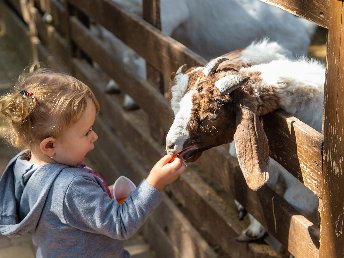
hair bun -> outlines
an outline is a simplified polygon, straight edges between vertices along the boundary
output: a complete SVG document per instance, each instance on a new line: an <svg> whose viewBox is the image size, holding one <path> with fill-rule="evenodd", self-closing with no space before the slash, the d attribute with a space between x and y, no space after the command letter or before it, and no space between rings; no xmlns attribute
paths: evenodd
<svg viewBox="0 0 344 258"><path fill-rule="evenodd" d="M21 123L26 120L28 116L29 116L36 106L37 102L36 97L34 97L32 93L28 92L25 90L21 90L21 91L8 94L2 97L1 100L2 105L0 107L0 113L4 115L6 118L14 123Z"/></svg>

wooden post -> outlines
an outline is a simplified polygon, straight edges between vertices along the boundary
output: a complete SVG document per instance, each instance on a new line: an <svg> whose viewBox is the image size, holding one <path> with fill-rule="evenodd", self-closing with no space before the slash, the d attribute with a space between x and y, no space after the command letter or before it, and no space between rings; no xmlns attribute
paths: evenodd
<svg viewBox="0 0 344 258"><path fill-rule="evenodd" d="M64 0L64 5L67 12L69 18L68 21L68 25L70 24L70 18L73 16L77 17L77 18L85 27L89 28L90 26L90 21L89 17L76 8L74 8L72 4L70 4L68 0ZM92 60L87 56L85 54L81 49L77 47L71 39L72 37L71 38L70 26L68 26L68 28L66 37L71 47L71 58L75 58L84 59L89 63L92 63ZM73 73L72 68L72 64L70 64L70 69Z"/></svg>
<svg viewBox="0 0 344 258"><path fill-rule="evenodd" d="M160 10L160 0L143 0L143 18L158 29L161 29ZM147 75L147 79L160 93L164 94L164 83L163 76L160 72L147 62L146 63ZM151 136L160 143L164 144L165 133L163 131L161 127L154 118L150 117L149 119L150 129Z"/></svg>
<svg viewBox="0 0 344 258"><path fill-rule="evenodd" d="M344 258L344 165L344 68L344 0L329 0L329 26L327 54L327 58L328 66L325 89L324 143L323 162L323 175L321 203L320 212L321 216L320 237L320 258Z"/></svg>
<svg viewBox="0 0 344 258"><path fill-rule="evenodd" d="M68 0L59 1L55 0L50 0L49 3L49 12L53 15L52 11L50 6L52 5L56 7L58 6L62 9L64 10L65 15L63 20L64 20L62 24L59 24L59 26L64 26L63 31L63 35L65 39L68 44L68 56L64 57L63 57L66 68L67 71L72 74L73 72L72 65L73 51L74 53L73 44L70 34L70 21L71 13L70 6L68 2ZM54 24L56 21L61 23L61 17L53 17L53 25L56 29L57 24L56 23ZM59 33L61 33L60 30ZM51 2L56 2L54 3Z"/></svg>

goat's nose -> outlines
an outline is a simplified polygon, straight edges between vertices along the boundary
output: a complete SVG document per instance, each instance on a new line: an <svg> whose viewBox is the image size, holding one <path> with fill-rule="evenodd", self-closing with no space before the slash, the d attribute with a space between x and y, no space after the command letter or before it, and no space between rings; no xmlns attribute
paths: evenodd
<svg viewBox="0 0 344 258"><path fill-rule="evenodd" d="M166 139L166 151L169 153L173 153L175 152L177 147L176 142L170 139Z"/></svg>
<svg viewBox="0 0 344 258"><path fill-rule="evenodd" d="M173 143L171 143L167 145L167 150L173 150L175 148L175 144Z"/></svg>

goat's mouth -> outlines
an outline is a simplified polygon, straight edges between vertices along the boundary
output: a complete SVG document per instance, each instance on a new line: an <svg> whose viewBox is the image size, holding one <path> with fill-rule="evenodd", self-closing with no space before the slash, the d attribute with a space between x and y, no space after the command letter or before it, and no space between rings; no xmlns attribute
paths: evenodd
<svg viewBox="0 0 344 258"><path fill-rule="evenodd" d="M201 155L204 150L204 149L197 148L199 147L195 145L190 145L192 146L188 146L182 150L182 151L178 153L178 156L184 160L186 162L193 162L197 160Z"/></svg>

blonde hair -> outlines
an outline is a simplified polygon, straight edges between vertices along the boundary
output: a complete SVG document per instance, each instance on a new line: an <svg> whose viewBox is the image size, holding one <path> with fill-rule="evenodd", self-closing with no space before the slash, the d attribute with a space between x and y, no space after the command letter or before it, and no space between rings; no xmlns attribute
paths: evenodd
<svg viewBox="0 0 344 258"><path fill-rule="evenodd" d="M97 113L99 110L99 103L90 88L80 81L71 76L46 69L36 69L35 71L25 72L19 76L18 80L14 87L12 92L0 97L0 114L4 116L8 121L11 129L7 135L8 141L14 146L18 148L29 148L34 143L38 143L49 136L58 137L64 129L78 120L85 109L87 104L87 99L91 99L95 105Z"/></svg>

